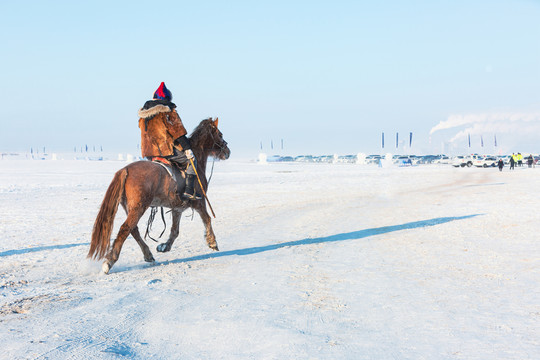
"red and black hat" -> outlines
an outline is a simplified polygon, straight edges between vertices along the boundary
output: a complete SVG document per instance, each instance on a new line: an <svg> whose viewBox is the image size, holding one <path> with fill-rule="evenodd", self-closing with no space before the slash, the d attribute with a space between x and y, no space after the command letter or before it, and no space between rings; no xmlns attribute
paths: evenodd
<svg viewBox="0 0 540 360"><path fill-rule="evenodd" d="M154 92L153 99L167 100L170 101L172 100L172 94L167 88L164 83L165 82L161 82L161 83L157 90Z"/></svg>

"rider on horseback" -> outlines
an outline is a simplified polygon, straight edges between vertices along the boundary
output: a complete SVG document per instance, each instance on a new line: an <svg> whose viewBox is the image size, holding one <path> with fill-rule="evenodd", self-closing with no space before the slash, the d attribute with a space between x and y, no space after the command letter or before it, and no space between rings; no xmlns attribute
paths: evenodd
<svg viewBox="0 0 540 360"><path fill-rule="evenodd" d="M138 113L139 117L139 127L141 130L141 148L142 156L151 159L155 157L162 157L172 162L179 163L181 168L186 167L186 186L183 197L192 200L198 200L202 197L194 191L195 183L196 173L190 160L192 159L196 167L197 162L191 149L190 141L186 136L187 132L183 125L179 116L175 109L176 105L171 102L172 98L172 94L162 81L159 87L155 92L152 100L147 101Z"/></svg>

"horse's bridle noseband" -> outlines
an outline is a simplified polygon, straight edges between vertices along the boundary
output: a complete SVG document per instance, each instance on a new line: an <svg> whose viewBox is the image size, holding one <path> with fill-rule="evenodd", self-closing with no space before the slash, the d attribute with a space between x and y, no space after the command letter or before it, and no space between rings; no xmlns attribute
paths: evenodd
<svg viewBox="0 0 540 360"><path fill-rule="evenodd" d="M220 155L224 153L225 148L227 148L227 144L228 144L221 136L221 142L218 143L215 138L213 133L211 133L211 137L214 143L214 146L218 147L220 151L219 152L216 157L220 158ZM217 131L217 128L216 129Z"/></svg>

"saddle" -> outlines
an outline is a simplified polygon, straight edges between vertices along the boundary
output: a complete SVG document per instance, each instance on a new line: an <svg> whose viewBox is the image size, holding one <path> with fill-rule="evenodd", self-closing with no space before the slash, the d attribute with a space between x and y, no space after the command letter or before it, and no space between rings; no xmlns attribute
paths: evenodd
<svg viewBox="0 0 540 360"><path fill-rule="evenodd" d="M185 183L186 175L186 167L183 167L179 164L162 157L151 157L149 160L158 164L165 168L165 169L177 184L177 190L178 195L183 194L185 188L186 182Z"/></svg>

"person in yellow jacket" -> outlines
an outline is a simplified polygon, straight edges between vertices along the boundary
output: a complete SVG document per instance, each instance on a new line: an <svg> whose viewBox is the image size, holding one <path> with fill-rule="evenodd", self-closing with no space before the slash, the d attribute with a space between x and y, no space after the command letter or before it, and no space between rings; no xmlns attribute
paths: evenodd
<svg viewBox="0 0 540 360"><path fill-rule="evenodd" d="M523 157L521 153L518 153L517 156L517 162L518 166L522 167L523 165Z"/></svg>

